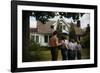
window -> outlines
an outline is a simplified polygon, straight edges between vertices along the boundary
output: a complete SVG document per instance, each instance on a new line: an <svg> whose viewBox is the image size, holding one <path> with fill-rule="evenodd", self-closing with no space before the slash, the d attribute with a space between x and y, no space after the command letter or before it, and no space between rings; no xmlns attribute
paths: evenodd
<svg viewBox="0 0 100 73"><path fill-rule="evenodd" d="M64 24L63 27L64 31L66 27L65 26Z"/></svg>
<svg viewBox="0 0 100 73"><path fill-rule="evenodd" d="M48 36L46 34L44 37L44 42L47 43L48 41Z"/></svg>
<svg viewBox="0 0 100 73"><path fill-rule="evenodd" d="M49 39L50 41L51 36L50 34Z"/></svg>
<svg viewBox="0 0 100 73"><path fill-rule="evenodd" d="M32 34L32 39L30 40L34 41L35 40L35 36L33 35Z"/></svg>
<svg viewBox="0 0 100 73"><path fill-rule="evenodd" d="M36 36L36 42L39 42L39 36Z"/></svg>

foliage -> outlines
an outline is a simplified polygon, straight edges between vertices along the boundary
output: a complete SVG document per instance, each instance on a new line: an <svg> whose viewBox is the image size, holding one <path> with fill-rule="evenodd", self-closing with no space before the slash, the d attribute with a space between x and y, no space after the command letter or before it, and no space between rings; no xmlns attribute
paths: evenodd
<svg viewBox="0 0 100 73"><path fill-rule="evenodd" d="M74 39L75 41L75 31L74 26L75 25L71 24L69 34L69 40L70 40Z"/></svg>
<svg viewBox="0 0 100 73"><path fill-rule="evenodd" d="M35 50L33 51L37 51L41 48L40 44L33 41L30 43L30 49L29 47L30 51Z"/></svg>
<svg viewBox="0 0 100 73"><path fill-rule="evenodd" d="M29 57L27 61L40 61L45 60L43 61L48 60L48 56L44 54L46 54L49 52L45 52L49 50L47 49L49 48L40 46L40 44L36 42L32 39L30 41L30 45L28 53L29 53L28 56Z"/></svg>
<svg viewBox="0 0 100 73"><path fill-rule="evenodd" d="M34 11L34 16L37 18L35 19L41 21L44 25L48 20L48 19L52 18L56 15L55 14L54 12L50 12L40 11Z"/></svg>
<svg viewBox="0 0 100 73"><path fill-rule="evenodd" d="M79 16L83 16L84 13L77 13L63 12L54 12L40 11L33 11L33 16L37 17L36 18L36 20L38 20L42 22L44 24L48 21L49 21L50 18L54 18L55 16L60 15L61 17L64 16L65 18L69 18L72 17L74 21L79 19ZM58 13L58 14L57 15L57 13Z"/></svg>
<svg viewBox="0 0 100 73"><path fill-rule="evenodd" d="M68 18L72 17L72 18L74 21L79 20L79 16L81 16L81 17L85 14L83 13L70 13L68 12L66 17Z"/></svg>
<svg viewBox="0 0 100 73"><path fill-rule="evenodd" d="M90 48L90 28L89 23L86 29L85 34L81 42L83 42L81 43L85 45L82 45L86 48Z"/></svg>
<svg viewBox="0 0 100 73"><path fill-rule="evenodd" d="M90 35L85 35L82 40L81 43L82 41L83 47L88 48L90 48Z"/></svg>

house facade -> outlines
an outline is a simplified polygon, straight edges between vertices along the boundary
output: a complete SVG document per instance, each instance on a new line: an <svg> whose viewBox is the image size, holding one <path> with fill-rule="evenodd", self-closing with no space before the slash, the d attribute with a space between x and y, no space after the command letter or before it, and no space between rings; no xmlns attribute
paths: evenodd
<svg viewBox="0 0 100 73"><path fill-rule="evenodd" d="M37 21L37 28L30 28L30 38L34 40L34 41L38 43L42 46L48 46L48 42L50 37L51 37L51 33L54 31L51 29L51 25L55 23L55 21L50 21L45 24L43 24L39 21Z"/></svg>
<svg viewBox="0 0 100 73"><path fill-rule="evenodd" d="M70 26L71 23L66 22L63 18L60 18L56 21L49 21L45 23L47 24L43 24L39 21L37 21L37 28L30 28L30 38L34 40L34 41L38 43L42 46L49 46L48 43L51 36L52 32L56 30L57 31L61 33L64 33L68 35L69 34ZM80 35L82 34L80 30L82 29L76 25L74 25L75 30L77 39L80 39Z"/></svg>

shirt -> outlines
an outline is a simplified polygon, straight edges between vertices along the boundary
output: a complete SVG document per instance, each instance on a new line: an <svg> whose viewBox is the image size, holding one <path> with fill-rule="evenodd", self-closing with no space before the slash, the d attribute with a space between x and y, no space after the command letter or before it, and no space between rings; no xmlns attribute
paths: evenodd
<svg viewBox="0 0 100 73"><path fill-rule="evenodd" d="M52 36L49 41L49 46L52 47L58 46L58 38L56 36Z"/></svg>
<svg viewBox="0 0 100 73"><path fill-rule="evenodd" d="M78 49L76 50L80 50L82 48L80 44L77 44L76 48Z"/></svg>
<svg viewBox="0 0 100 73"><path fill-rule="evenodd" d="M62 40L61 43L63 46L68 46L68 40Z"/></svg>
<svg viewBox="0 0 100 73"><path fill-rule="evenodd" d="M68 47L68 49L75 50L76 48L76 44L71 42L69 42Z"/></svg>

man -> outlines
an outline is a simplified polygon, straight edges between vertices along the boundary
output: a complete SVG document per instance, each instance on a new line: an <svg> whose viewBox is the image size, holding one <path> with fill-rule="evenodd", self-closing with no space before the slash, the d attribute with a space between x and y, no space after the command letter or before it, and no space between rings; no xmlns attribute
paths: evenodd
<svg viewBox="0 0 100 73"><path fill-rule="evenodd" d="M56 61L58 57L58 50L57 45L58 47L58 42L57 31L54 31L52 35L52 36L49 41L49 45L51 50L51 53L52 61Z"/></svg>

